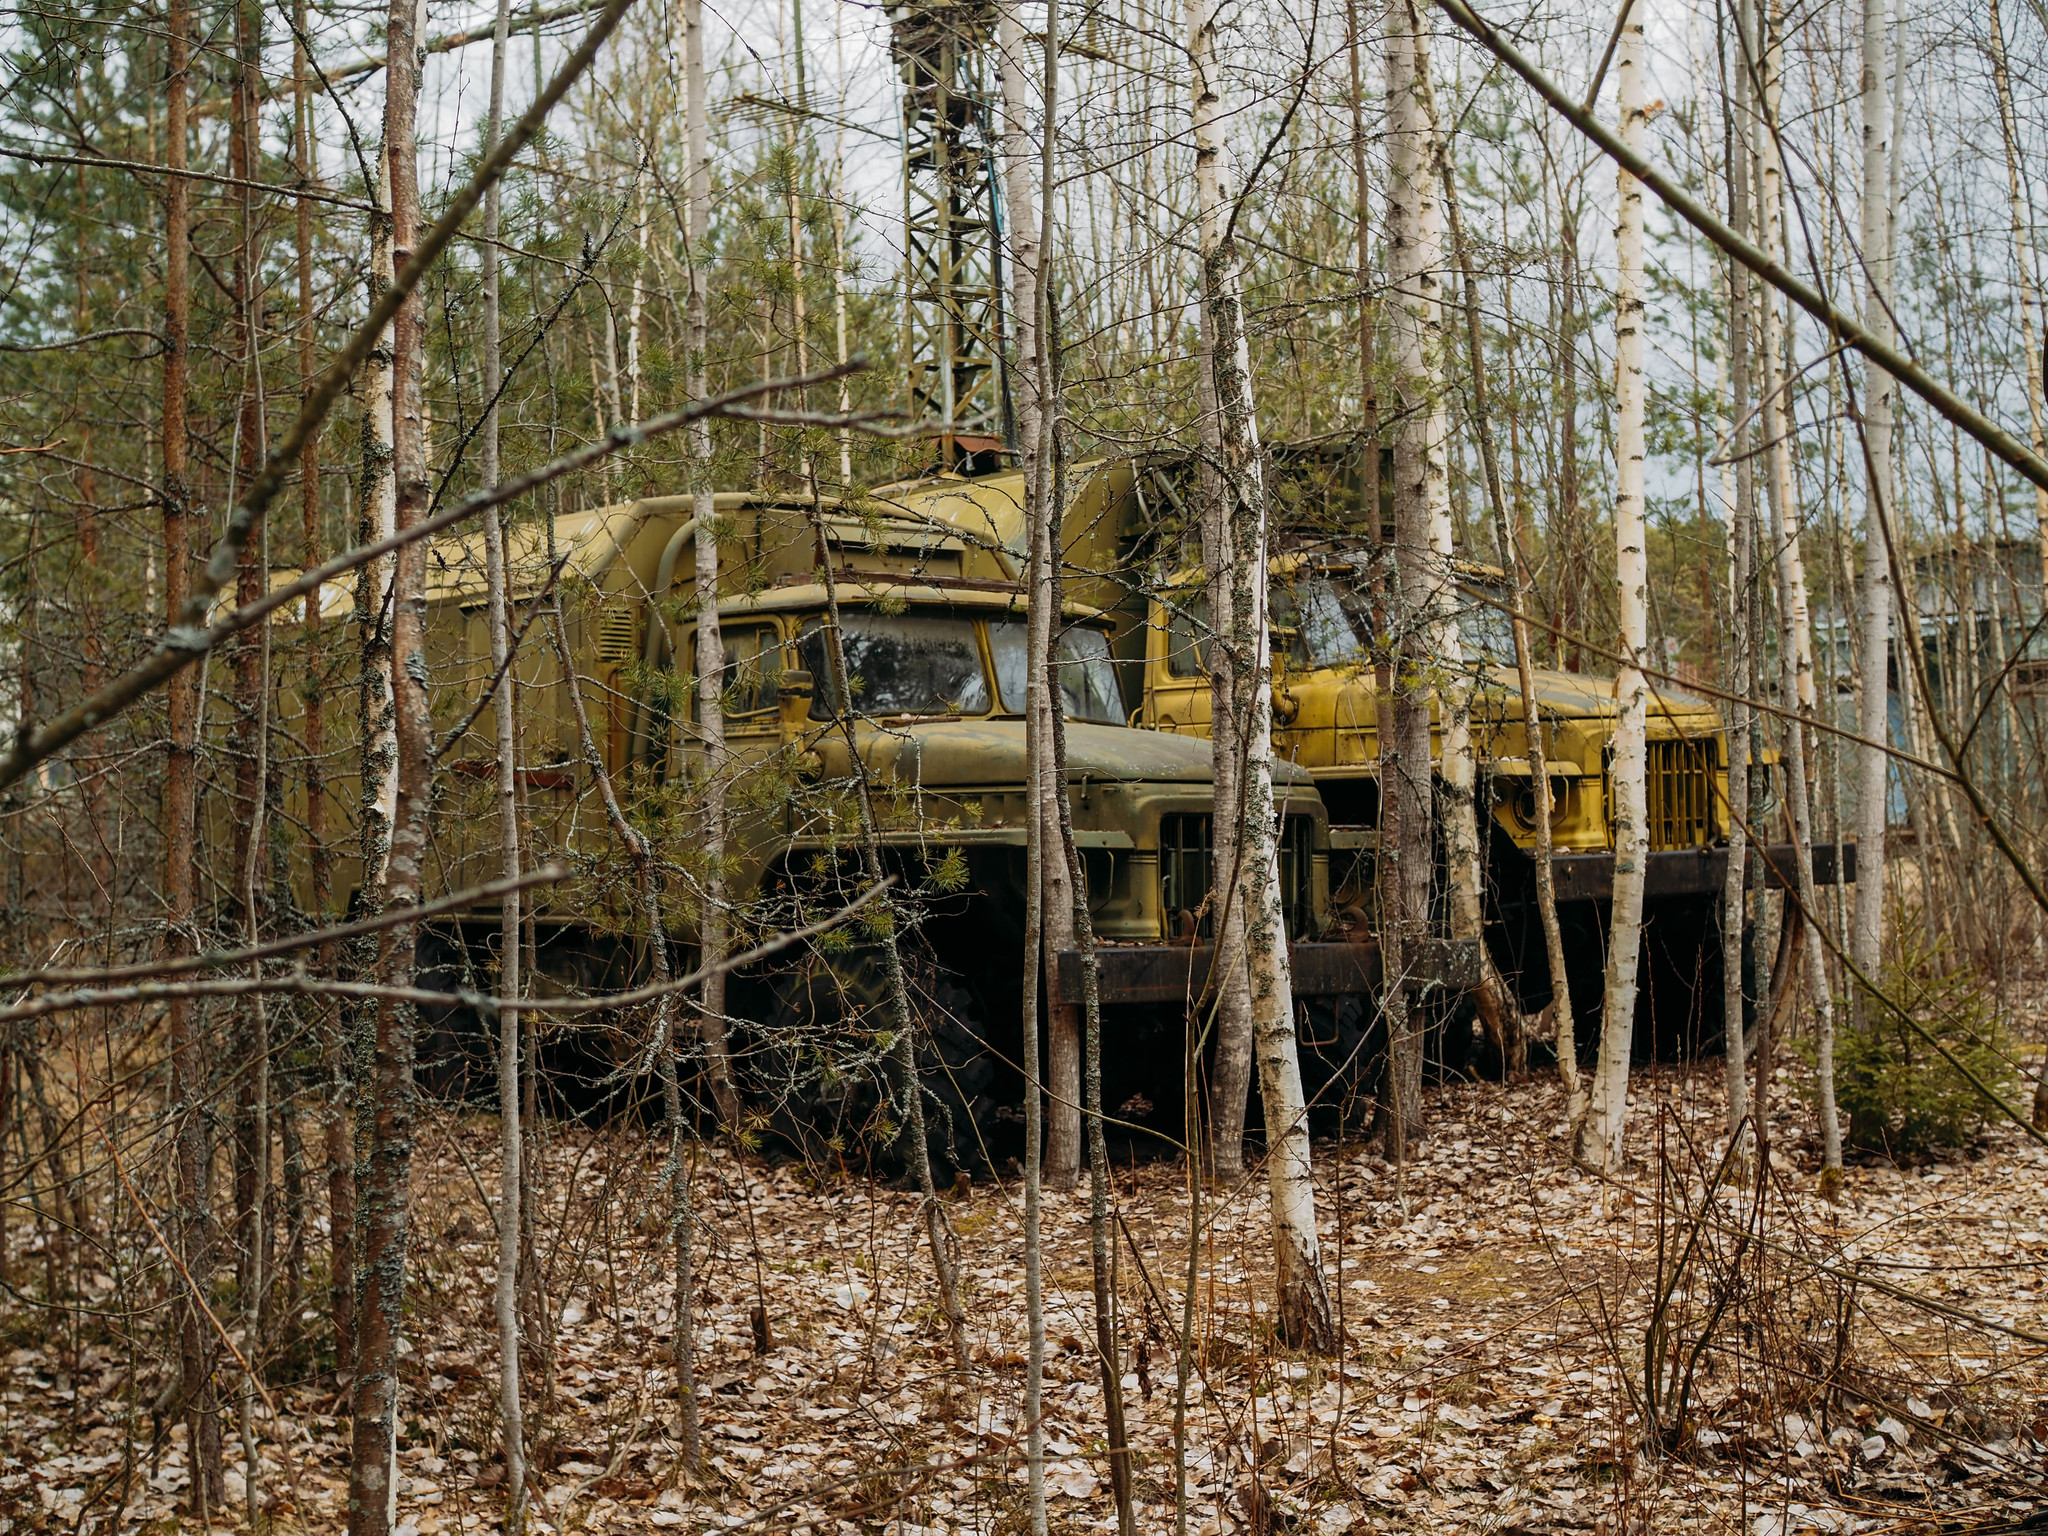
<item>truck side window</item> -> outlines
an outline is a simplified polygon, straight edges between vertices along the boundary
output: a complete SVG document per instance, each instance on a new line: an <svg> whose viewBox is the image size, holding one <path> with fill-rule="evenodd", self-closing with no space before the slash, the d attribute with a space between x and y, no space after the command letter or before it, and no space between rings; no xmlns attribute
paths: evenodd
<svg viewBox="0 0 2048 1536"><path fill-rule="evenodd" d="M721 625L721 640L726 659L722 679L726 718L740 721L776 710L783 663L782 644L778 629L772 624Z"/></svg>
<svg viewBox="0 0 2048 1536"><path fill-rule="evenodd" d="M1190 593L1184 597L1176 593L1162 599L1168 609L1168 669L1173 676L1191 678L1205 675L1204 659L1210 638L1206 598L1200 594Z"/></svg>

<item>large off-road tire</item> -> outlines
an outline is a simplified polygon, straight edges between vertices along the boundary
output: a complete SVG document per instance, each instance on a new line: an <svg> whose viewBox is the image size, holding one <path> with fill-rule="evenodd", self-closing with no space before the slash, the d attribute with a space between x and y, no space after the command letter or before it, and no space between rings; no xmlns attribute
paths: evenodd
<svg viewBox="0 0 2048 1536"><path fill-rule="evenodd" d="M1385 1042L1384 1019L1373 998L1349 996L1303 998L1297 1005L1297 1047L1305 1100L1309 1107L1311 1133L1319 1137L1337 1134L1344 1128L1363 1125L1368 1113L1359 1101L1371 1093Z"/></svg>
<svg viewBox="0 0 2048 1536"><path fill-rule="evenodd" d="M844 1161L899 1173L908 1171L906 1086L900 1083L884 955L876 946L858 946L831 953L815 952L765 980L766 1006L745 1047L743 1078L751 1113L765 1129L772 1149L822 1165ZM955 1171L989 1167L998 1122L992 1094L998 1063L990 1048L983 1012L973 992L957 978L914 956L905 959L928 1149L935 1179L949 1181Z"/></svg>
<svg viewBox="0 0 2048 1536"><path fill-rule="evenodd" d="M415 1032L415 1084L420 1093L434 1099L458 1103L484 1100L494 1091L496 1068L490 1033L477 1009L459 1005L419 1007ZM488 973L479 973L478 957L466 951L461 935L429 926L415 936L414 982L421 989L447 993L488 988Z"/></svg>
<svg viewBox="0 0 2048 1536"><path fill-rule="evenodd" d="M1634 1062L1680 1061L1720 1050L1722 1041L1725 987L1717 893L1658 898L1645 903L1631 1055ZM1566 951L1581 1064L1590 1068L1597 1056L1606 986L1606 938L1610 914L1606 905L1579 904L1565 925Z"/></svg>

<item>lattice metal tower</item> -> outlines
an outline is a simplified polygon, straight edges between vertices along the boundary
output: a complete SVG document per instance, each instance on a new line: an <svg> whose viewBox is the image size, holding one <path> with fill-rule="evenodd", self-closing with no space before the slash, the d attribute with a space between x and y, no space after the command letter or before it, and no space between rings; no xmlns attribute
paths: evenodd
<svg viewBox="0 0 2048 1536"><path fill-rule="evenodd" d="M889 8L893 52L903 84L905 259L903 351L914 408L943 423L939 460L945 469L982 467L999 447L1015 445L1013 413L1003 367L1005 320L997 140L987 74L996 14L992 0L918 0Z"/></svg>

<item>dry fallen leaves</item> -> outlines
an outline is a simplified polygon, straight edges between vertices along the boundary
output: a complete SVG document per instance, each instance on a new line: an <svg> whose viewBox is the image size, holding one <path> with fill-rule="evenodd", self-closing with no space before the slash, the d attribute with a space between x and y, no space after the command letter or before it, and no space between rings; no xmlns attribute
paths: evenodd
<svg viewBox="0 0 2048 1536"><path fill-rule="evenodd" d="M1845 1281L1826 1320L1808 1256L2022 1333L2048 1334L2048 1154L2010 1134L1929 1169L1852 1168L1839 1206L1819 1200L1789 1079L1757 1241L1718 1240L1727 1265L1668 1272L1701 1182L1678 1149L1714 1145L1720 1114L1709 1071L1641 1076L1628 1175L1600 1182L1568 1167L1552 1085L1451 1087L1432 1094L1431 1140L1401 1177L1356 1145L1317 1145L1324 1253L1350 1342L1340 1360L1293 1359L1270 1344L1261 1180L1213 1195L1203 1241L1188 1413L1190 1525L1201 1536L1243 1528L1251 1511L1289 1531L1653 1529L1788 1536L2047 1510L2048 1381L2041 1346ZM1015 1532L1023 1520L1021 1200L1016 1186L979 1182L954 1202L977 1366L966 1381L954 1375L908 1194L867 1180L703 1152L696 1166L698 1379L708 1466L694 1479L680 1465L664 1248L654 1178L659 1151L631 1134L554 1128L545 1158L545 1331L526 1359L538 1529ZM402 1536L490 1530L499 1522L490 1222L463 1163L488 1173L493 1128L445 1121L421 1148L400 1503ZM84 1341L16 1345L6 1355L0 1530L134 1528L172 1520L189 1476L181 1425L152 1454L147 1384L130 1384L121 1354ZM1186 1261L1185 1198L1177 1168L1135 1157L1117 1174L1119 1335L1143 1531L1171 1528L1176 1342ZM1060 1529L1099 1528L1112 1517L1091 1307L1086 1195L1048 1195L1048 1494ZM335 1531L345 1520L346 1431L328 1382L279 1383L277 1422L263 1424L263 1495L276 1530ZM1693 1362L1687 1409L1658 1454L1644 1430L1644 1329L1660 1294L1687 1350L1736 1274L1719 1332ZM1754 1190L1729 1189L1721 1209L1739 1224L1755 1215ZM310 1281L300 1322L314 1341L323 1327ZM773 1348L756 1353L754 1308L766 1308ZM239 1469L221 1520L243 1521ZM1801 1395L1795 1360L1821 1362ZM8 1336L30 1336L17 1307Z"/></svg>

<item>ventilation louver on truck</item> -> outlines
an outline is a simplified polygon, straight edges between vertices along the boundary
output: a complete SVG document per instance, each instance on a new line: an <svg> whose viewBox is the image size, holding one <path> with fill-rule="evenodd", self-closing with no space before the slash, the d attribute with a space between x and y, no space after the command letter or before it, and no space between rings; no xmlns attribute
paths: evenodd
<svg viewBox="0 0 2048 1536"><path fill-rule="evenodd" d="M597 618L595 651L601 661L611 663L627 663L638 655L639 626L639 604L629 599L609 599L601 606Z"/></svg>
<svg viewBox="0 0 2048 1536"><path fill-rule="evenodd" d="M1646 790L1648 847L1653 851L1678 850L1707 846L1715 841L1714 801L1719 754L1718 737L1648 741L1647 745ZM1610 846L1614 835L1614 789L1611 745L1603 755L1603 790L1607 813Z"/></svg>
<svg viewBox="0 0 2048 1536"><path fill-rule="evenodd" d="M1202 910L1213 881L1213 828L1210 814L1182 813L1162 816L1160 836L1161 909L1168 915L1169 937L1181 937L1185 914L1200 913L1196 932L1203 937L1213 936L1213 912ZM1279 844L1279 867L1282 907L1289 938L1311 937L1313 928L1313 818L1296 815L1284 818Z"/></svg>

